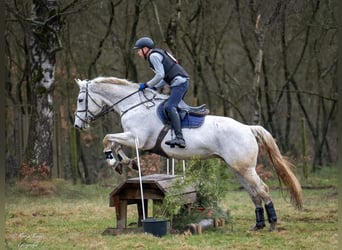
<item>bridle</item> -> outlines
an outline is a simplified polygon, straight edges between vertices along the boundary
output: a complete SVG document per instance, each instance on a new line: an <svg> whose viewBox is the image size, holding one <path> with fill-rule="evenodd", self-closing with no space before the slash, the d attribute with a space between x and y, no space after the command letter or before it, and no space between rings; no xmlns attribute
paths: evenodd
<svg viewBox="0 0 342 250"><path fill-rule="evenodd" d="M88 124L92 121L95 120L97 115L94 114L88 110L88 100L91 99L94 103L98 107L103 109L103 107L96 102L91 96L89 93L88 89L88 85L89 83L86 84L86 89L79 92L79 94L84 93L86 93L85 100L85 109L81 110L77 110L75 114L75 116L83 122L87 124ZM79 113L84 113L85 111L85 118L82 118L80 115L79 117Z"/></svg>
<svg viewBox="0 0 342 250"><path fill-rule="evenodd" d="M137 93L140 92L142 93L145 99L145 100L133 105L127 109L121 112L120 116L122 117L125 114L129 111L139 106L150 102L152 105L147 107L149 108L153 107L155 105L154 100L158 100L162 98L155 98L156 94L153 95L152 98L148 98L145 94L144 92L138 91L140 90L135 91L109 106L102 106L96 102L92 96L90 94L88 89L89 81L88 83L87 81L85 90L81 90L78 94L85 93L86 93L85 102L85 109L76 111L75 116L83 122L87 124L105 115L110 112L114 111L114 107L123 101L127 99ZM93 114L93 113L89 111L88 107L89 99L97 106L102 109L98 114ZM77 113L84 113L85 111L85 118L80 117Z"/></svg>

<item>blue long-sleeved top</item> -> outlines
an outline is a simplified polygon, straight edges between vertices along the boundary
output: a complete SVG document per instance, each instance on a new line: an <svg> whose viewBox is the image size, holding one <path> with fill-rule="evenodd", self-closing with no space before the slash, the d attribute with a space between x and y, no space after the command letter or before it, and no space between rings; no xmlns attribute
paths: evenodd
<svg viewBox="0 0 342 250"><path fill-rule="evenodd" d="M146 83L149 87L154 87L158 89L163 87L166 83L164 80L165 74L164 67L162 62L163 60L163 56L159 53L151 53L149 56L149 60L153 67L152 69L155 73L154 77ZM183 76L178 75L171 80L173 81L169 83L171 87L176 86L184 82L187 78Z"/></svg>

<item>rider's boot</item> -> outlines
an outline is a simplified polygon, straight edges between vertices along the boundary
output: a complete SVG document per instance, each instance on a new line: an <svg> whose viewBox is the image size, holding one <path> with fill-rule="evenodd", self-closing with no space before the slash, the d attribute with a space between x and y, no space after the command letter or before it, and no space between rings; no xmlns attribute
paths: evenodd
<svg viewBox="0 0 342 250"><path fill-rule="evenodd" d="M171 121L171 124L175 132L176 137L171 140L166 141L165 143L166 145L170 145L172 147L176 146L175 145L181 148L185 148L186 146L185 141L183 137L180 118L176 108L172 108L170 113L168 114Z"/></svg>

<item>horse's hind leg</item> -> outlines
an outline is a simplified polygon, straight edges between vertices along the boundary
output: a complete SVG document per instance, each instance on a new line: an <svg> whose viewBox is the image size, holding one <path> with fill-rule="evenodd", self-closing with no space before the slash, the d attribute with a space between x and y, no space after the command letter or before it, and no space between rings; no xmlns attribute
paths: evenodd
<svg viewBox="0 0 342 250"><path fill-rule="evenodd" d="M120 162L120 164L127 165L125 166L130 166L132 169L137 170L138 170L138 168L136 160L134 159L129 158L122 149L121 146L122 145L116 145L116 147L114 149L117 156Z"/></svg>
<svg viewBox="0 0 342 250"><path fill-rule="evenodd" d="M276 228L277 218L275 210L271 199L269 195L269 191L267 186L261 179L256 172L254 168L250 168L252 169L247 170L242 173L240 172L235 172L240 182L243 186L248 192L255 206L256 225L250 229L254 231L261 229L265 227L264 210L262 205L264 202L267 216L268 220L270 224L270 231L274 231Z"/></svg>

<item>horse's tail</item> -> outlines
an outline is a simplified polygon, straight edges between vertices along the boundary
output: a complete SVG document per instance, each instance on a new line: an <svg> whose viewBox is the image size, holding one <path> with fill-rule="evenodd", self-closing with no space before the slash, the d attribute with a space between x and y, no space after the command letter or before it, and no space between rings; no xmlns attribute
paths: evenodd
<svg viewBox="0 0 342 250"><path fill-rule="evenodd" d="M253 133L258 140L259 146L265 149L274 168L277 174L280 184L283 182L290 192L291 196L291 201L298 209L302 209L302 196L301 192L302 192L301 186L299 182L293 172L294 166L286 157L282 156L276 142L270 133L265 129L261 126L250 126Z"/></svg>

